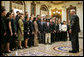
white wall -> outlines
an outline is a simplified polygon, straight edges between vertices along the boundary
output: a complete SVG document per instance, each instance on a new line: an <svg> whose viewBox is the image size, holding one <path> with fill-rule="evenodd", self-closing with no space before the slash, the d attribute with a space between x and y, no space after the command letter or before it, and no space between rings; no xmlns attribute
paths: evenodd
<svg viewBox="0 0 84 57"><path fill-rule="evenodd" d="M41 5L40 4L36 4L36 16L39 15L40 15L40 9Z"/></svg>
<svg viewBox="0 0 84 57"><path fill-rule="evenodd" d="M79 16L80 28L83 32L83 6L77 6L77 15Z"/></svg>
<svg viewBox="0 0 84 57"><path fill-rule="evenodd" d="M31 12L31 2L26 2L26 12L27 10L30 18Z"/></svg>
<svg viewBox="0 0 84 57"><path fill-rule="evenodd" d="M2 6L5 6L7 12L11 11L10 10L10 1L2 1Z"/></svg>

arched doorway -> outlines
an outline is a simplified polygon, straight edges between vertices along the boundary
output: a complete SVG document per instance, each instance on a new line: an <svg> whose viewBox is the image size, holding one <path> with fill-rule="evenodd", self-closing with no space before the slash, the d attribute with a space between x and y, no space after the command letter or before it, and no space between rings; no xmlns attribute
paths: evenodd
<svg viewBox="0 0 84 57"><path fill-rule="evenodd" d="M26 6L24 1L10 1L10 9L13 9L16 15L16 11L21 11L19 12L23 13L25 12L25 8Z"/></svg>
<svg viewBox="0 0 84 57"><path fill-rule="evenodd" d="M43 16L49 15L49 11L46 5L41 5L40 10L40 15Z"/></svg>

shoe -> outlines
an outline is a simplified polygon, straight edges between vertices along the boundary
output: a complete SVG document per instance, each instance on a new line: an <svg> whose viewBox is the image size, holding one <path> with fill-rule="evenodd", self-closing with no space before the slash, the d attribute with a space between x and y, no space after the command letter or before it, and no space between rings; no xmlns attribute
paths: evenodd
<svg viewBox="0 0 84 57"><path fill-rule="evenodd" d="M25 48L29 48L27 47L29 46L25 47Z"/></svg>
<svg viewBox="0 0 84 57"><path fill-rule="evenodd" d="M69 53L77 53L77 51L70 50Z"/></svg>
<svg viewBox="0 0 84 57"><path fill-rule="evenodd" d="M11 50L7 50L9 51L6 51L6 53L11 53Z"/></svg>
<svg viewBox="0 0 84 57"><path fill-rule="evenodd" d="M16 49L14 48L12 49L10 50L13 51Z"/></svg>
<svg viewBox="0 0 84 57"><path fill-rule="evenodd" d="M18 49L22 49L22 46L18 48Z"/></svg>
<svg viewBox="0 0 84 57"><path fill-rule="evenodd" d="M49 43L49 45L52 45L52 43Z"/></svg>

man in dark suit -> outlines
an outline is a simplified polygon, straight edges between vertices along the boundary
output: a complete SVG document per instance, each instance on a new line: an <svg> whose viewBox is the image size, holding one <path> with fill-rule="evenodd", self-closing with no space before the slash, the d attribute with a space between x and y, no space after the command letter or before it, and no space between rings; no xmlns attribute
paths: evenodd
<svg viewBox="0 0 84 57"><path fill-rule="evenodd" d="M54 43L55 41L55 37L54 39L55 35L54 31L55 29L55 24L52 19L51 17L50 21L51 31L51 42Z"/></svg>
<svg viewBox="0 0 84 57"><path fill-rule="evenodd" d="M2 57L4 51L6 51L5 48L6 47L5 43L6 45L5 40L7 32L6 21L6 10L4 6L1 6L1 27L0 25L1 29L1 52L0 53Z"/></svg>
<svg viewBox="0 0 84 57"><path fill-rule="evenodd" d="M40 37L39 41L40 43L44 43L44 25L43 18L41 18L41 22L39 23L39 27Z"/></svg>
<svg viewBox="0 0 84 57"><path fill-rule="evenodd" d="M71 26L70 24L71 27L69 31L70 34L71 32L71 39L72 47L72 51L68 51L71 53L75 53L79 52L79 45L78 34L80 31L79 21L79 17L75 14L75 10L73 8L70 12L71 16Z"/></svg>
<svg viewBox="0 0 84 57"><path fill-rule="evenodd" d="M38 29L40 29L41 18L40 15L37 15L37 19ZM40 42L41 38L41 33L38 34L39 43L42 43Z"/></svg>
<svg viewBox="0 0 84 57"><path fill-rule="evenodd" d="M55 27L55 41L58 41L59 40L58 35L59 28L58 21L59 20L56 20Z"/></svg>
<svg viewBox="0 0 84 57"><path fill-rule="evenodd" d="M32 46L34 46L34 27L33 18L32 15L30 19L32 20L29 21L30 27L30 37L28 45L31 47Z"/></svg>
<svg viewBox="0 0 84 57"><path fill-rule="evenodd" d="M18 32L18 27L19 25L18 24L20 13L19 11L15 12L17 13L16 17L15 17L17 29L17 34Z"/></svg>
<svg viewBox="0 0 84 57"><path fill-rule="evenodd" d="M45 44L47 44L47 43L51 44L51 28L50 23L48 18L47 21L45 25L44 26L45 38Z"/></svg>

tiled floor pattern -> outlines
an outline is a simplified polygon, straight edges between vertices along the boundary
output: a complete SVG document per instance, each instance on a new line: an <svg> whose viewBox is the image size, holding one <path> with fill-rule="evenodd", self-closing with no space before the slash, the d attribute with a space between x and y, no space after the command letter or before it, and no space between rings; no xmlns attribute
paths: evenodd
<svg viewBox="0 0 84 57"><path fill-rule="evenodd" d="M78 53L70 53L67 51L71 50L71 42L70 41L62 42L64 41L58 42L56 42L51 45L47 44L46 45L42 44L38 44L40 45L37 47L32 47L27 49L23 49L15 51L11 51L13 52L7 55L10 56L83 56L83 39L81 39L79 40L80 48L80 52Z"/></svg>

